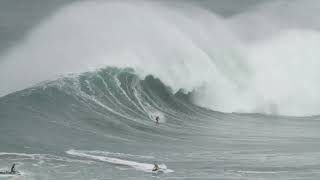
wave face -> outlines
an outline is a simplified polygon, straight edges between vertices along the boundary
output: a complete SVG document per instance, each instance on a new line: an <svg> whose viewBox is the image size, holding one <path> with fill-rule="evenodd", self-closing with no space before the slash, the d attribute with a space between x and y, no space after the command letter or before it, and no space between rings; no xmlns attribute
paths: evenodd
<svg viewBox="0 0 320 180"><path fill-rule="evenodd" d="M265 4L249 11L226 18L220 17L209 11L187 5L174 7L164 3L135 1L115 2L92 1L72 4L59 10L32 30L22 43L1 56L0 72L0 171L7 171L8 165L15 163L20 174L19 179L149 179L157 176L163 179L286 179L319 179L320 152L319 113L320 104L319 77L319 23L317 18L309 19L310 15L317 14L319 1L309 1L309 6L302 6L300 1ZM153 163L159 164L160 171L152 173ZM304 7L311 7L310 11L300 10ZM160 123L154 122L158 115ZM290 18L297 19L293 23Z"/></svg>
<svg viewBox="0 0 320 180"><path fill-rule="evenodd" d="M103 179L107 177L114 179L149 179L153 176L173 178L183 178L187 176L194 179L214 178L219 179L227 176L233 179L244 176L251 180L259 178L270 179L270 175L285 179L297 177L319 177L318 169L320 156L319 152L320 146L316 139L320 138L318 117L303 117L303 118L267 116L259 114L230 114L221 113L197 106L193 103L193 94L180 91L173 93L172 89L153 76L148 76L142 80L133 69L127 68L108 67L96 71L62 77L53 81L46 81L27 89L10 94L0 99L0 116L1 120L0 133L0 170L5 171L8 164L17 163L16 169L21 173L20 179L46 179L51 176L60 179ZM155 173L151 172L154 163L158 163L161 170ZM156 125L155 116L160 116L160 122Z"/></svg>
<svg viewBox="0 0 320 180"><path fill-rule="evenodd" d="M193 102L198 105L224 112L267 113L285 115L300 116L315 115L319 113L320 103L319 84L320 75L317 69L320 65L319 56L320 35L316 30L318 21L306 19L302 11L298 14L296 23L281 25L281 22L288 22L295 9L300 8L295 1L292 6L285 6L286 3L266 7L226 19L220 17L209 11L189 6L177 7L171 7L164 3L148 2L80 2L63 8L45 20L28 35L23 43L13 48L4 56L0 67L0 95L11 93L31 86L39 82L56 78L67 73L80 73L110 66L124 68L128 67L134 69L142 79L148 75L152 75L158 78L175 92L182 90L193 93ZM277 13L271 15L270 10L288 12L286 17L277 18ZM263 30L259 28L259 23L264 24L262 18L267 19L267 24ZM250 23L256 24L255 28L249 25L244 25ZM248 38L248 34L254 35L253 39Z"/></svg>
<svg viewBox="0 0 320 180"><path fill-rule="evenodd" d="M140 80L139 76L131 69L121 69L113 67L109 67L98 71L85 73L80 75L72 75L52 81L44 82L32 87L6 96L1 99L1 114L7 126L3 128L6 133L13 129L15 133L29 133L34 125L41 131L48 128L46 124L51 122L55 126L60 126L77 130L84 131L82 135L105 133L105 128L108 128L107 135L118 140L126 140L129 134L139 139L151 138L149 133L157 134L157 130L153 133L157 115L160 119L159 123L166 123L166 119L171 119L170 125L166 128L172 137L184 131L175 129L180 126L182 119L191 121L191 118L205 116L201 113L210 111L196 106L191 103L191 95L186 95L180 91L174 94L170 88L161 83L161 81L151 76L147 76L144 80ZM19 120L26 118L27 127L19 125ZM41 136L42 140L40 140L45 142L46 136ZM56 135L54 134L49 134L48 137ZM9 137L2 137L5 139Z"/></svg>

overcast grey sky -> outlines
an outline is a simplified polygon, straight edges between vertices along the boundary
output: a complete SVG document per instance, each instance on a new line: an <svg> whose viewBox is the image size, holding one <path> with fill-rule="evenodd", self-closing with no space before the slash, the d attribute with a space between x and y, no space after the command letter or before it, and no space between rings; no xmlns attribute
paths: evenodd
<svg viewBox="0 0 320 180"><path fill-rule="evenodd" d="M52 13L58 8L65 5L69 4L75 1L81 1L79 0L1 0L0 3L0 53L9 47L13 45L23 38L25 34L31 28L39 23L42 19L46 17ZM176 0L172 1L168 0L162 0L162 2L171 3L175 5L182 5L186 3L190 3L204 7L209 9L223 16L229 16L236 13L240 12L263 1L259 0Z"/></svg>

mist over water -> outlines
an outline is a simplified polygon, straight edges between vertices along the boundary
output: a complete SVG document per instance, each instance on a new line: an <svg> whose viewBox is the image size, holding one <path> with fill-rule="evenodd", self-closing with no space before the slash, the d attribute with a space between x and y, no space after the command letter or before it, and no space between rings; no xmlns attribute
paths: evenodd
<svg viewBox="0 0 320 180"><path fill-rule="evenodd" d="M32 29L22 41L0 56L0 178L35 179L155 179L260 179L319 179L320 166L319 75L320 55L318 50L320 46L318 1L283 1L267 2L227 17L217 15L214 11L196 6L195 1L120 1L81 1L61 8ZM226 6L239 12L240 4L227 0L223 1L201 1L210 5L216 5L214 9ZM6 173L14 162L20 175ZM154 172L155 162L161 168Z"/></svg>
<svg viewBox="0 0 320 180"><path fill-rule="evenodd" d="M265 113L298 116L318 115L320 111L320 74L318 70L320 66L320 50L319 18L315 17L316 11L311 8L319 5L318 1L304 1L308 6L301 6L301 1L264 4L249 11L226 19L207 10L186 5L182 8L170 6L164 3L146 2L101 2L97 1L74 3L61 9L32 30L21 44L9 50L2 58L0 66L0 92L1 96L32 86L40 82L57 78L72 73L81 73L111 66L134 68L142 80L147 74L158 78L175 92L182 88L186 92L191 92L194 103L215 110L225 112Z"/></svg>

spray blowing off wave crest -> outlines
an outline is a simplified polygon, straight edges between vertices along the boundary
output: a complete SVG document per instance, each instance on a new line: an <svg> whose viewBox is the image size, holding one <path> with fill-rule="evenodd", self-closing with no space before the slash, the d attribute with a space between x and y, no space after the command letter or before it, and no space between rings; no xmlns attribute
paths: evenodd
<svg viewBox="0 0 320 180"><path fill-rule="evenodd" d="M20 46L14 48L4 56L4 60L0 67L0 95L4 95L14 91L22 89L42 81L52 79L67 73L79 73L106 67L107 66L131 67L143 78L147 75L151 74L158 78L175 92L181 89L192 93L194 102L199 105L223 112L247 112L276 113L288 115L306 115L319 114L320 98L318 82L319 74L314 67L318 65L317 59L320 55L315 47L320 44L319 33L315 31L306 31L297 29L296 33L283 32L269 39L248 44L242 38L238 38L237 30L238 18L233 24L233 19L225 20L206 10L187 6L183 9L170 7L164 4L141 2L137 3L129 2L118 3L110 2L83 2L73 4L59 10L56 14L44 21L41 25L34 29ZM302 64L306 69L304 74L299 74L298 69ZM297 54L302 46L305 53ZM302 88L301 82L308 86ZM293 38L295 43L291 43Z"/></svg>
<svg viewBox="0 0 320 180"><path fill-rule="evenodd" d="M61 74L80 72L107 66L128 66L135 69L142 77L151 74L159 78L175 92L181 88L187 91L192 91L195 87L199 87L214 80L216 84L227 84L229 80L238 81L229 73L239 68L245 68L239 63L233 64L233 58L241 58L239 48L233 47L236 41L224 25L221 19L206 11L199 9L191 9L187 16L184 11L157 4L107 3L93 3L78 3L62 9L46 21L31 33L24 44L16 48L6 57L7 61L3 64L1 74L9 74L10 70L15 69L14 81L7 82L10 90L20 89L40 81L49 79ZM17 72L23 72L23 79ZM209 20L212 24L205 25ZM1 89L2 93L7 89Z"/></svg>

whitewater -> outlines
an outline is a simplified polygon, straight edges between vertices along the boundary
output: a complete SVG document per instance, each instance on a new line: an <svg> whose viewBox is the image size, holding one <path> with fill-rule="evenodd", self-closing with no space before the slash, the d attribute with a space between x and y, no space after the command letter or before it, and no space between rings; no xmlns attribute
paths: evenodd
<svg viewBox="0 0 320 180"><path fill-rule="evenodd" d="M20 42L0 54L0 171L6 171L13 162L21 173L17 176L7 175L0 178L6 179L154 179L320 179L320 145L319 137L320 87L319 83L320 51L320 21L316 7L320 7L319 1L278 1L260 4L240 13L225 17L205 8L182 2L176 4L154 1L84 1L71 3L58 9L30 30ZM161 171L152 173L153 163L159 164ZM155 121L156 116L160 118L159 125Z"/></svg>

